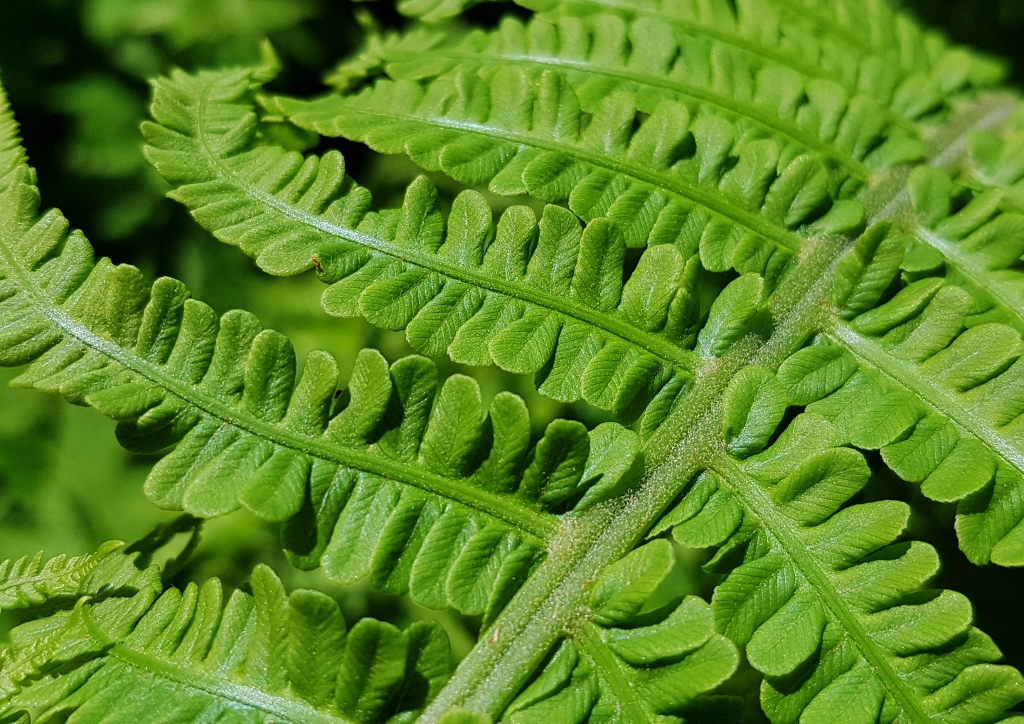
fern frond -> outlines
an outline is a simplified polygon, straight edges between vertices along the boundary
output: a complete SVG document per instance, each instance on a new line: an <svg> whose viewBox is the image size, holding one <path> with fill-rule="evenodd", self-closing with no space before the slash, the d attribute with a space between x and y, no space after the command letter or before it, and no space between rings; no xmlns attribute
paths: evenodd
<svg viewBox="0 0 1024 724"><path fill-rule="evenodd" d="M773 64L796 71L808 78L826 79L843 85L850 94L864 93L909 119L916 119L947 107L956 94L992 87L1004 79L1007 71L1003 63L951 46L935 33L924 30L907 15L883 0L851 3L840 0L709 0L646 0L637 3L624 0L519 0L522 5L560 15L584 15L596 12L614 11L629 17L656 19L670 24L685 42L711 42L734 48L761 64Z"/></svg>
<svg viewBox="0 0 1024 724"><path fill-rule="evenodd" d="M765 450L789 404L784 387L769 371L751 366L732 381L723 399L722 434L727 452L711 453L704 471L679 502L654 529L654 535L668 530L684 546L720 548L709 569L728 574L711 599L717 628L743 649L750 664L764 675L760 702L772 722L819 721L841 710L847 721L927 721L991 722L1024 698L1024 678L1013 668L995 665L1001 654L988 637L971 627L971 606L965 597L954 592L922 591L923 584L938 571L938 558L929 545L895 542L909 520L909 506L900 502L850 503L871 475L862 455L842 446L842 431L814 412L799 414Z"/></svg>
<svg viewBox="0 0 1024 724"><path fill-rule="evenodd" d="M490 235L489 214L483 201L469 191L457 199L451 218L460 226L445 242L429 186L415 183L403 211L360 217L360 231L384 230L397 246L411 246L427 259L423 263L410 263L411 252L389 255L367 253L364 247L322 245L319 252L310 252L316 243L312 230L304 243L300 226L272 214L273 204L254 205L249 202L257 185L235 181L224 185L224 173L206 150L206 171L196 172L205 149L225 148L228 160L238 153L251 155L244 161L260 171L275 162L289 172L265 182L256 170L248 173L264 185L266 198L274 191L278 200L287 198L303 184L318 190L315 158L302 162L297 155L286 157L283 151L262 146L252 147L256 118L247 110L249 86L243 71L232 75L197 79L183 76L166 85L162 113L168 118L191 118L182 129L211 128L209 140L188 142L189 136L177 132L172 136L154 126L149 132L152 142L162 144L149 151L174 181L174 169L190 169L188 179L202 179L200 185L186 185L175 193L196 209L196 214L223 237L241 245L260 260L284 258L295 248L294 262L265 262L267 266L300 265L315 255L325 282L338 280L325 299L328 310L348 314L360 313L382 327L408 327L410 340L423 352L449 354L457 360L479 364L496 360L503 368L519 372L541 371L541 390L558 399L573 400L582 397L600 406L622 412L654 400L646 415L645 430L654 429L676 400L683 378L669 379L670 361L663 356L659 362L655 344L636 345L652 355L635 360L624 354L621 340L606 334L616 317L638 319L629 309L631 291L643 289L667 301L660 308L669 310L680 301L668 302L674 282L665 279L665 295L659 292L661 277L648 272L673 268L664 257L676 255L667 244L647 249L616 310L610 310L597 329L606 333L603 339L580 327L580 316L567 314L545 335L544 325L551 323L551 311L559 309L557 300L539 309L519 304L508 314L510 300L495 293L488 297L457 281L467 278L466 270L492 274L491 289L499 272L508 282L508 249L529 247L529 243L516 238L512 211L501 220L496 241L485 247ZM1019 554L1011 532L1024 515L1024 510L1017 510L1016 496L1007 492L983 516L977 508L970 508L975 525L961 524L961 538L972 560L1014 564ZM911 274L919 254L903 254L899 237L881 232L862 236L872 269L858 272L871 281L871 289L848 290L852 297L843 314L851 318L872 308L901 268ZM910 196L921 219L946 217L944 229L970 230L970 219L985 219L969 207L949 217L951 186L944 171L929 168L916 170L911 179ZM569 219L570 239L542 232L535 255L573 270L563 277L562 298L581 298L576 281L588 248L585 240L600 222L592 223L577 243L578 227ZM729 320L712 313L697 345L699 357L720 356L726 350L707 340L732 324L733 330L722 333L720 341L734 340L746 332L745 320L755 315L761 300L756 294L744 319ZM1013 219L1007 217L963 243L966 249L987 251L977 239L985 240L1007 265L1016 255L1000 229ZM951 336L944 342L932 339L914 353L921 361L951 342L964 325L976 324L979 318L972 305L960 310L960 322L947 314L943 319ZM557 290L550 280L547 260L542 283L532 282L536 272L525 257L520 257L518 276L526 282L515 295L521 303L532 292ZM997 434L982 430L969 411L951 412L946 404L929 403L974 438L989 439ZM724 292L714 308L734 312L742 308L740 290L748 279L742 278ZM210 125L192 104L181 103L181 98L212 96L227 100L209 105L219 124ZM450 258L452 274L463 274L462 279L424 272L430 258L444 260ZM1020 472L1013 462L1020 454L996 440L995 455ZM417 236L411 244L402 244L400 228L431 229L426 241ZM961 500L985 485L964 482L955 497L947 491L942 494L946 500ZM921 369L907 374L924 386L935 385ZM622 274L612 266L601 271L614 287ZM876 448L894 442L914 424L909 422ZM529 223L520 237L533 239L532 214L522 212ZM550 222L559 212L551 209L544 217L551 227L566 229ZM514 359L495 352L509 347L520 355ZM899 408L906 418L915 405L907 404ZM991 559L992 550L1008 535L1009 539ZM852 369L855 363L842 362L839 367ZM310 201L292 201L292 209ZM168 98L174 93L179 100L173 104ZM842 269L854 279L854 269ZM914 337L935 333L921 330ZM581 268L591 278L597 279L590 270ZM356 191L340 198L340 205ZM1007 303L1004 308L1012 314L1013 306ZM871 312L884 318L888 312ZM680 347L691 346L692 337ZM983 286L998 290L996 283ZM950 254L951 265L959 258ZM478 228L475 240L470 229ZM940 391L925 399L946 394ZM947 179L945 186L934 179ZM647 366L648 358L658 367ZM920 473L910 479L923 480Z"/></svg>
<svg viewBox="0 0 1024 724"><path fill-rule="evenodd" d="M261 565L252 573L252 595L237 590L225 602L220 581L163 591L156 568L150 569L156 582L134 593L94 600L82 598L74 608L15 626L0 661L0 717L28 716L30 721L47 721L54 717L96 718L108 721L211 721L382 722L393 716L412 717L430 701L451 674L451 656L446 635L437 623L417 622L404 631L372 619L363 619L348 629L335 600L317 591L297 590L289 594L269 568ZM96 581L90 593L99 593L114 581Z"/></svg>
<svg viewBox="0 0 1024 724"><path fill-rule="evenodd" d="M532 447L528 414L520 397L499 393L485 415L477 383L457 374L438 388L436 368L425 358L409 357L389 366L377 351L361 352L345 398L337 393L338 369L334 359L322 352L311 352L296 383L295 354L287 338L261 327L251 314L234 310L219 319L209 307L191 299L183 285L165 277L149 288L138 269L93 261L90 244L54 210L38 217L38 195L30 168L18 161L0 180L0 321L0 364L28 366L16 383L63 395L118 420L118 438L129 449L154 453L174 448L152 469L145 490L156 504L210 518L244 506L267 520L287 521L287 545L303 565L323 564L329 576L350 581L370 573L387 589L407 590L425 605L453 606L468 613L495 613L514 591L559 523L555 515L577 505L585 508L624 491L633 481L631 470L639 448L634 434L610 422L589 432L579 423L557 420Z"/></svg>
<svg viewBox="0 0 1024 724"><path fill-rule="evenodd" d="M798 353L779 371L797 400L836 423L844 440L863 449L880 449L884 460L903 478L921 484L924 494L944 502L961 501L957 525L963 550L973 562L1024 565L1024 504L1020 501L1024 483L1024 445L1017 431L1022 408L1020 390L1024 364L1018 361L1024 348L1019 331L996 322L964 328L975 301L960 287L945 285L941 279L927 278L910 284L884 305L840 325L819 344Z"/></svg>
<svg viewBox="0 0 1024 724"><path fill-rule="evenodd" d="M948 173L932 167L916 168L909 179L909 190L913 198L918 224L913 231L913 239L902 267L910 280L938 274L969 291L975 302L966 322L970 326L993 322L1004 323L1024 332L1024 275L1017 266L1024 249L1021 241L1024 216L1012 200L1012 190L998 188L980 189L974 192L958 189Z"/></svg>
<svg viewBox="0 0 1024 724"><path fill-rule="evenodd" d="M713 271L731 269L772 274L802 245L799 232L838 233L857 228L863 222L863 206L849 199L837 204L836 177L817 155L783 156L775 138L737 139L733 125L723 118L706 115L692 120L684 104L665 100L641 119L631 93L613 93L589 113L589 123L583 127L579 97L564 76L549 69L535 77L518 67L503 67L487 79L462 68L425 83L383 80L352 97L332 96L310 102L277 98L276 105L298 126L323 134L358 140L383 153L405 153L427 170L440 171L467 185L488 184L492 192L508 195L527 194L547 202L562 203L587 222L606 216L619 223L630 247L659 241L675 243L680 249L699 250L704 267Z"/></svg>
<svg viewBox="0 0 1024 724"><path fill-rule="evenodd" d="M39 606L56 598L68 598L72 601L89 591L98 591L102 585L117 587L128 584L128 579L135 577L124 573L131 573L131 559L121 553L124 544L118 541L112 541L102 545L94 553L73 557L61 555L44 561L42 551L34 556L0 562L0 612ZM122 572L111 568L124 563Z"/></svg>
<svg viewBox="0 0 1024 724"><path fill-rule="evenodd" d="M693 120L706 113L726 117L735 124L734 137L770 135L779 140L783 159L810 152L820 155L858 181L867 181L872 167L916 160L924 148L905 132L895 133L886 106L869 97L851 93L835 82L811 78L774 64L756 64L747 53L709 38L680 38L667 21L647 16L628 18L613 14L532 18L528 23L509 17L493 32L477 30L462 38L420 27L406 34L372 38L366 52L339 66L331 79L343 91L373 68L382 68L393 79L425 80L461 68L477 67L490 76L503 67L518 67L537 75L548 69L565 75L577 94L583 110L597 109L609 94L624 91L635 95L639 110L651 114L663 100L684 103Z"/></svg>
<svg viewBox="0 0 1024 724"><path fill-rule="evenodd" d="M905 13L895 9L885 0L851 3L838 0L646 0L639 2L620 0L516 0L520 5L558 19L613 13L634 20L651 20L671 26L682 43L723 49L745 62L761 66L769 64L795 71L806 78L826 80L839 84L851 95L862 93L891 108L900 118L915 119L948 106L957 94L993 87L1005 78L1006 68L1001 62L951 46L935 32L924 30ZM397 7L405 14L432 22L455 16L474 4L466 0L403 0Z"/></svg>
<svg viewBox="0 0 1024 724"><path fill-rule="evenodd" d="M591 590L590 599L594 620L582 622L562 643L536 677L509 706L504 716L517 723L557 721L569 724L617 719L654 721L658 715L689 715L709 706L737 713L733 701L711 701L706 696L734 673L739 659L735 646L715 630L711 608L705 601L692 596L663 608L643 622L637 615L676 563L670 543L658 540L639 548L601 573Z"/></svg>
<svg viewBox="0 0 1024 724"><path fill-rule="evenodd" d="M664 243L647 250L624 285L626 255L622 236L614 224L600 219L583 228L570 211L547 206L540 220L526 207L510 207L493 229L491 210L481 195L467 190L455 200L445 229L433 187L422 177L410 186L402 209L368 213L369 194L346 178L341 156L305 157L260 143L259 126L252 107L253 73L240 71L189 76L180 73L156 83L153 114L162 125L147 124L148 156L169 181L180 186L171 194L188 206L199 221L222 240L239 246L272 273L287 273L315 266L321 279L332 285L323 298L324 309L336 316L362 316L379 327L405 330L415 350L430 355L448 354L454 361L478 365L493 363L515 373L540 373L540 391L560 401L586 400L599 407L634 417L665 385L678 385L697 364L693 351L700 319L698 259Z"/></svg>

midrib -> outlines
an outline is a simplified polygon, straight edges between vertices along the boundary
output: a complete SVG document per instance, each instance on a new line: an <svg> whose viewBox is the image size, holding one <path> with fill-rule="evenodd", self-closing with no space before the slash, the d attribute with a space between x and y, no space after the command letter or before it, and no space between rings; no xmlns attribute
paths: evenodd
<svg viewBox="0 0 1024 724"><path fill-rule="evenodd" d="M992 424L980 418L964 406L954 391L936 385L915 369L914 365L891 354L879 343L853 330L848 324L839 323L828 335L832 340L846 348L863 363L865 362L925 402L934 411L949 419L962 431L979 440L1011 467L1024 475L1024 454L1001 436Z"/></svg>
<svg viewBox="0 0 1024 724"><path fill-rule="evenodd" d="M644 486L626 501L617 501L618 511L609 506L599 507L575 521L566 521L560 530L546 529L545 534L556 532L564 534L568 539L565 554L550 556L527 582L527 586L548 574L549 583L554 582L544 594L533 599L530 606L523 607L524 599L519 593L490 630L499 634L506 622L515 623L517 619L542 636L534 636L535 641L557 637L563 631L564 621L580 613L581 600L578 585L594 578L602 566L623 553L622 548L642 536L643 530L637 530L642 520L648 525L659 516L694 472L694 456L715 448L711 442L686 448L687 443L699 442L684 434L668 459L648 472ZM63 331L185 400L189 400L189 394L201 397L198 390L178 383L162 374L160 370L128 354L112 343L91 333L48 302L35 287L29 286L35 302L42 303L42 312ZM482 685L496 682L491 676L477 677L477 688L456 692L456 697L485 709L498 709L497 702L516 693ZM714 398L720 391L713 380L703 385L697 398L688 398L682 407L687 414L695 413L694 403L706 402L709 395ZM234 410L213 399L202 401L208 405L198 407L230 424L235 422L217 413L234 414ZM12 251L2 244L3 254L22 282L29 278L27 273L13 261ZM771 500L763 500L755 494L748 497L750 504L762 507L770 514L780 515L773 509ZM485 651L493 637L485 635L463 663L473 660L474 654ZM507 682L522 681L533 671L520 667L505 678ZM292 434L254 420L257 435L262 426L270 433ZM591 535L577 540L571 526L588 527ZM526 658L538 662L546 652L534 650L526 652ZM452 699L451 687L447 687L435 703ZM652 482L672 480L677 487L651 486ZM813 305L825 300L824 295L816 294L806 302ZM432 705L433 717L425 715L425 720L436 719L440 712ZM515 643L506 643L501 650L507 652L515 648ZM788 349L784 341L775 343L776 350ZM352 464L329 455L325 458L344 464ZM671 419L677 423L682 417L678 409ZM122 357L139 365L136 369L122 361ZM304 445L316 442L295 437ZM714 422L715 415L708 412L707 422ZM547 524L549 518L533 513ZM798 541L790 540L788 544L799 545ZM495 656L487 656L490 661L495 662ZM502 507L507 507L507 501L501 501ZM589 544L593 548L580 549ZM624 526L631 530L620 530Z"/></svg>
<svg viewBox="0 0 1024 724"><path fill-rule="evenodd" d="M503 141L522 146L558 153L608 171L649 184L656 190L661 190L703 207L771 241L790 252L799 252L800 239L794 234L766 221L761 217L724 200L720 194L702 190L667 174L658 172L644 166L609 156L599 150L543 139L533 135L512 131L484 123L458 120L440 116L381 112L350 104L346 112L379 119L383 122L396 122L447 129ZM292 116L298 119L301 111Z"/></svg>
<svg viewBox="0 0 1024 724"><path fill-rule="evenodd" d="M453 678L418 721L422 724L434 724L450 707L463 706L499 716L521 686L560 637L573 634L579 622L589 618L583 594L604 567L632 550L691 480L718 446L721 394L738 371L752 362L778 365L807 338L817 320L814 310L829 285L828 274L843 247L820 250L803 262L810 270L805 276L791 279L792 290L779 296L787 300L787 324L780 325L771 343L758 347L749 340L737 342L725 357L704 361L697 372L698 386L678 405L667 422L644 445L648 468L636 492L563 520L563 530L549 543L547 559L523 586L490 629L481 633L479 643L460 664ZM601 674L617 682L622 675L621 669L605 671ZM517 646L517 637L522 637L523 646Z"/></svg>
<svg viewBox="0 0 1024 724"><path fill-rule="evenodd" d="M993 300L1013 318L1017 329L1024 333L1024 313L1018 300L1015 304L1006 285L994 277L992 271L972 255L963 251L959 243L947 239L919 225L913 217L901 209L912 203L908 186L909 172L897 172L884 180L877 191L888 195L888 200L876 204L879 210L871 217L871 224L888 219L896 219L922 243L941 254L946 263L955 270L970 284ZM995 128L1006 122L1018 107L1018 100L1013 96L998 92L987 92L943 126L931 131L926 138L930 166L948 171L956 170L959 159L966 151L966 140L972 132ZM868 190L864 198L874 198L875 194Z"/></svg>
<svg viewBox="0 0 1024 724"><path fill-rule="evenodd" d="M531 285L518 283L462 266L444 259L439 255L432 255L334 224L322 218L298 208L275 196L249 183L224 163L222 157L211 147L204 122L207 93L204 89L199 115L199 137L206 156L223 178L260 204L264 204L292 220L340 239L352 242L399 260L487 291L538 306L603 331L612 336L648 352L669 366L688 371L694 369L698 358L692 351L678 347L664 338L643 331L610 314L605 314L575 302L570 297L553 294Z"/></svg>
<svg viewBox="0 0 1024 724"><path fill-rule="evenodd" d="M683 96L688 96L718 107L732 114L747 118L755 123L789 138L835 161L858 179L867 180L871 174L871 170L859 160L842 150L806 132L797 125L773 116L754 105L690 84L670 78L661 78L614 68L597 66L588 61L567 59L554 56L506 55L430 50L429 54L435 57L507 64L513 64L570 69L596 76L602 76L633 82L639 85L664 89ZM398 52L391 53L388 57L410 60L422 60L423 53Z"/></svg>
<svg viewBox="0 0 1024 724"><path fill-rule="evenodd" d="M655 18L675 27L688 34L697 37L705 37L737 48L753 55L761 57L791 68L808 77L828 79L839 83L849 90L856 90L846 84L842 79L819 68L806 63L800 58L794 55L779 51L748 39L740 34L727 31L708 24L684 19L662 11L635 7L621 0L565 0L564 5L597 6L626 13Z"/></svg>
<svg viewBox="0 0 1024 724"><path fill-rule="evenodd" d="M266 713L295 724L356 724L353 720L321 711L301 700L271 694L254 687L234 682L201 668L180 666L153 655L138 651L124 644L117 644L110 649L108 656L137 670L143 676L155 676L193 690L208 694L220 701L232 702L249 709Z"/></svg>
<svg viewBox="0 0 1024 724"><path fill-rule="evenodd" d="M971 291L980 291L995 301L999 307L1013 318L1013 326L1019 331L1024 332L1024 312L1021 307L1021 302L1011 298L1011 293L1006 284L994 277L992 271L971 255L963 252L958 243L952 242L927 229L919 228L915 231L916 238L937 251L974 287Z"/></svg>
<svg viewBox="0 0 1024 724"><path fill-rule="evenodd" d="M832 81L854 96L861 93L860 89L840 75L815 65L809 64L797 55L781 51L750 39L736 32L731 32L705 23L684 19L662 11L635 7L622 0L564 0L564 5L595 5L624 13L655 18L668 24L691 36L708 38L796 71L806 77ZM915 128L914 124L885 107L887 118L894 124L907 129ZM819 24L823 21L796 9L779 7L780 11L806 19L810 18ZM845 29L839 28L833 23L825 20L828 35L845 34ZM859 44L848 38L841 38L856 51L859 59L864 57ZM889 99L875 98L883 104Z"/></svg>
<svg viewBox="0 0 1024 724"><path fill-rule="evenodd" d="M841 249L833 249L830 262L789 278L790 288L779 288L775 297L782 300L773 337L751 350L741 340L725 358L706 361L696 370L694 388L643 448L649 464L637 492L563 522L581 533L578 540L569 526L555 539L567 548L564 552L549 548L549 555L457 669L455 677L420 719L418 724L435 724L447 708L463 705L498 716L544 658L531 656L530 647L542 646L545 654L560 637L572 632L571 621L588 618L583 592L602 568L630 550L686 486L693 475L722 452L718 435L721 395L732 376L746 364L757 364L775 370L813 334L834 324L835 312L831 310L831 274ZM802 547L767 495L754 492L743 498L750 511L772 523L791 556L839 621L849 623L849 634L886 687L906 713L922 724L932 720L843 601L841 595ZM897 186L890 198L876 199L875 209L884 209L886 218L899 217L909 197ZM512 624L510 633L527 632L523 651L503 639L501 652L488 650L495 634L506 634L505 622ZM942 147L932 149L938 157L948 148L958 146L973 126L965 125ZM513 692L500 690L501 683ZM578 548L591 548L587 554Z"/></svg>
<svg viewBox="0 0 1024 724"><path fill-rule="evenodd" d="M746 509L754 513L777 542L793 565L811 586L833 618L842 628L867 662L888 692L913 721L926 724L932 721L913 692L895 671L884 651L874 642L829 576L808 551L808 546L799 539L794 521L779 511L776 504L758 482L749 476L727 455L719 453L710 465L722 476L724 486L740 499Z"/></svg>
<svg viewBox="0 0 1024 724"><path fill-rule="evenodd" d="M34 283L30 275L19 263L7 243L0 239L0 251L7 266L15 276L22 291L31 298L33 308L67 336L92 349L206 414L224 423L287 448L297 450L314 457L379 475L454 501L503 521L543 541L548 539L559 528L555 517L528 508L512 498L500 499L470 484L450 480L428 472L421 466L407 465L363 451L341 448L323 439L305 437L284 427L279 427L245 414L198 388L181 382L157 366L93 332L50 302Z"/></svg>
<svg viewBox="0 0 1024 724"><path fill-rule="evenodd" d="M595 662L602 672L604 680L619 701L620 720L624 724L644 724L652 720L652 713L647 703L642 699L638 690L633 684L623 662L603 641L599 628L592 621L585 621L572 632L578 644Z"/></svg>

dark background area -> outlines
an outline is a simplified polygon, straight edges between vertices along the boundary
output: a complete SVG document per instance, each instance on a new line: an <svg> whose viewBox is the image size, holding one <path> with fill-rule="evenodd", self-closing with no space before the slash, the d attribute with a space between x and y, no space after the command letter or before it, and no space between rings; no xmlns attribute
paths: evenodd
<svg viewBox="0 0 1024 724"><path fill-rule="evenodd" d="M1024 82L1024 2L1020 0L904 0L901 5L910 10L928 24L940 28L955 42L970 45L1006 59L1012 64L1012 80L1018 84Z"/></svg>
<svg viewBox="0 0 1024 724"><path fill-rule="evenodd" d="M163 198L167 188L142 157L138 125L145 116L149 93L148 79L178 65L189 69L255 61L260 38L269 36L287 68L276 87L294 93L315 93L331 65L357 48L360 32L357 16L344 0L247 0L231 4L253 12L217 15L216 8L227 3L199 0L0 0L0 72L22 127L26 147L38 172L45 205L59 207L92 241L100 254L139 265L151 276L168 274L184 279L198 296L219 309L242 305L291 336L330 345L327 335L350 336L333 347L401 344L363 327L327 330L316 303L317 290L256 275L241 253L211 241L178 205ZM79 456L120 455L103 420L32 398L22 414L37 427L6 430L0 423L0 559L60 542L59 552L79 553L112 536L101 517L120 513L112 498L129 493L84 488L67 504L86 531L78 538L68 538L68 519L37 510L38 490L4 484L18 475L35 486L53 471L37 462L36 456L66 457L77 482L83 477ZM911 533L938 546L945 565L936 584L965 592L975 604L979 625L999 643L1012 663L1024 670L1024 629L1015 610L1024 588L1024 571L973 567L961 554L951 533L953 510L924 501L915 489L888 478L873 486L878 497L894 497L894 489L919 509ZM901 4L956 40L1004 58L1011 64L1013 82L1024 83L1024 0L904 0ZM222 534L219 544L228 558L192 575L237 575L276 547L272 537L246 526ZM122 488L135 496L132 512L140 530L156 522L138 489L150 461L118 458L120 467L95 466L106 471L124 469ZM357 178L369 155L346 146L349 167ZM374 3L373 12L384 25L401 23L385 3ZM503 7L495 4L474 11L482 18L494 17ZM0 391L0 412L12 402Z"/></svg>

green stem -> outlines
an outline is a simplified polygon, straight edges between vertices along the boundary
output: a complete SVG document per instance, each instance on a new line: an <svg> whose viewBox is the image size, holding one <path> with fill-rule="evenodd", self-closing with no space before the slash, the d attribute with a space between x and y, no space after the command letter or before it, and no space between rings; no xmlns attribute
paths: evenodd
<svg viewBox="0 0 1024 724"><path fill-rule="evenodd" d="M656 721L657 717L638 693L631 683L629 674L623 662L606 644L601 635L601 629L590 621L584 621L572 632L573 638L583 651L593 659L602 678L618 702L617 720L626 724L646 724Z"/></svg>

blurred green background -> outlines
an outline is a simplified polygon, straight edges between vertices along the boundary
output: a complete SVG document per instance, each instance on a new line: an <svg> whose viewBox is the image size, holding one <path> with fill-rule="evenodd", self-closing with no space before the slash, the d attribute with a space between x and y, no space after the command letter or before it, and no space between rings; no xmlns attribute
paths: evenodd
<svg viewBox="0 0 1024 724"><path fill-rule="evenodd" d="M320 285L310 278L274 279L258 274L241 254L210 239L179 206L164 198L166 187L142 156L138 125L145 118L149 92L147 80L177 65L188 69L256 61L260 39L269 36L286 69L274 88L292 93L316 93L332 63L358 48L361 24L371 12L376 22L390 27L402 23L386 1L363 6L335 0L5 0L0 2L0 73L22 127L25 144L38 173L45 205L58 207L91 239L100 254L138 265L152 277L165 274L184 279L196 296L220 310L245 307L293 339L301 355L318 346L337 355L345 375L359 347L378 346L391 360L409 352L401 334L383 334L361 323L330 320L319 311ZM134 540L173 515L153 509L140 487L153 460L129 456L114 441L113 424L94 413L33 392L7 388L15 372L0 372L0 560L35 552L80 554L111 538ZM318 576L291 571L280 554L275 531L240 513L205 525L201 544L183 567L172 572L173 583L219 575L231 586L244 582L255 562L268 562L292 585L316 585L342 600L348 620L368 613L399 622L410 617L439 616L361 588L334 589ZM1024 572L973 568L962 556L951 533L952 509L925 502L915 490L879 472L867 496L906 498L918 506L911 533L938 546L945 562L938 584L965 592L975 603L980 626L994 637L1014 664L1024 669L1024 629L1015 616L1016 599L1024 589ZM1024 81L1023 0L905 0L902 4L958 40L1007 58L1016 82ZM354 144L342 144L351 174L375 190L378 203L386 203L416 172L406 160L377 158ZM538 431L555 415L571 415L596 423L600 416L585 407L566 408L537 397L529 381L488 370L466 370L480 380L487 396L507 387L528 398ZM458 652L471 645L474 621L444 618ZM708 593L710 581L681 568L679 590ZM486 22L512 6L493 4L473 10L476 17ZM455 366L438 361L447 372Z"/></svg>

